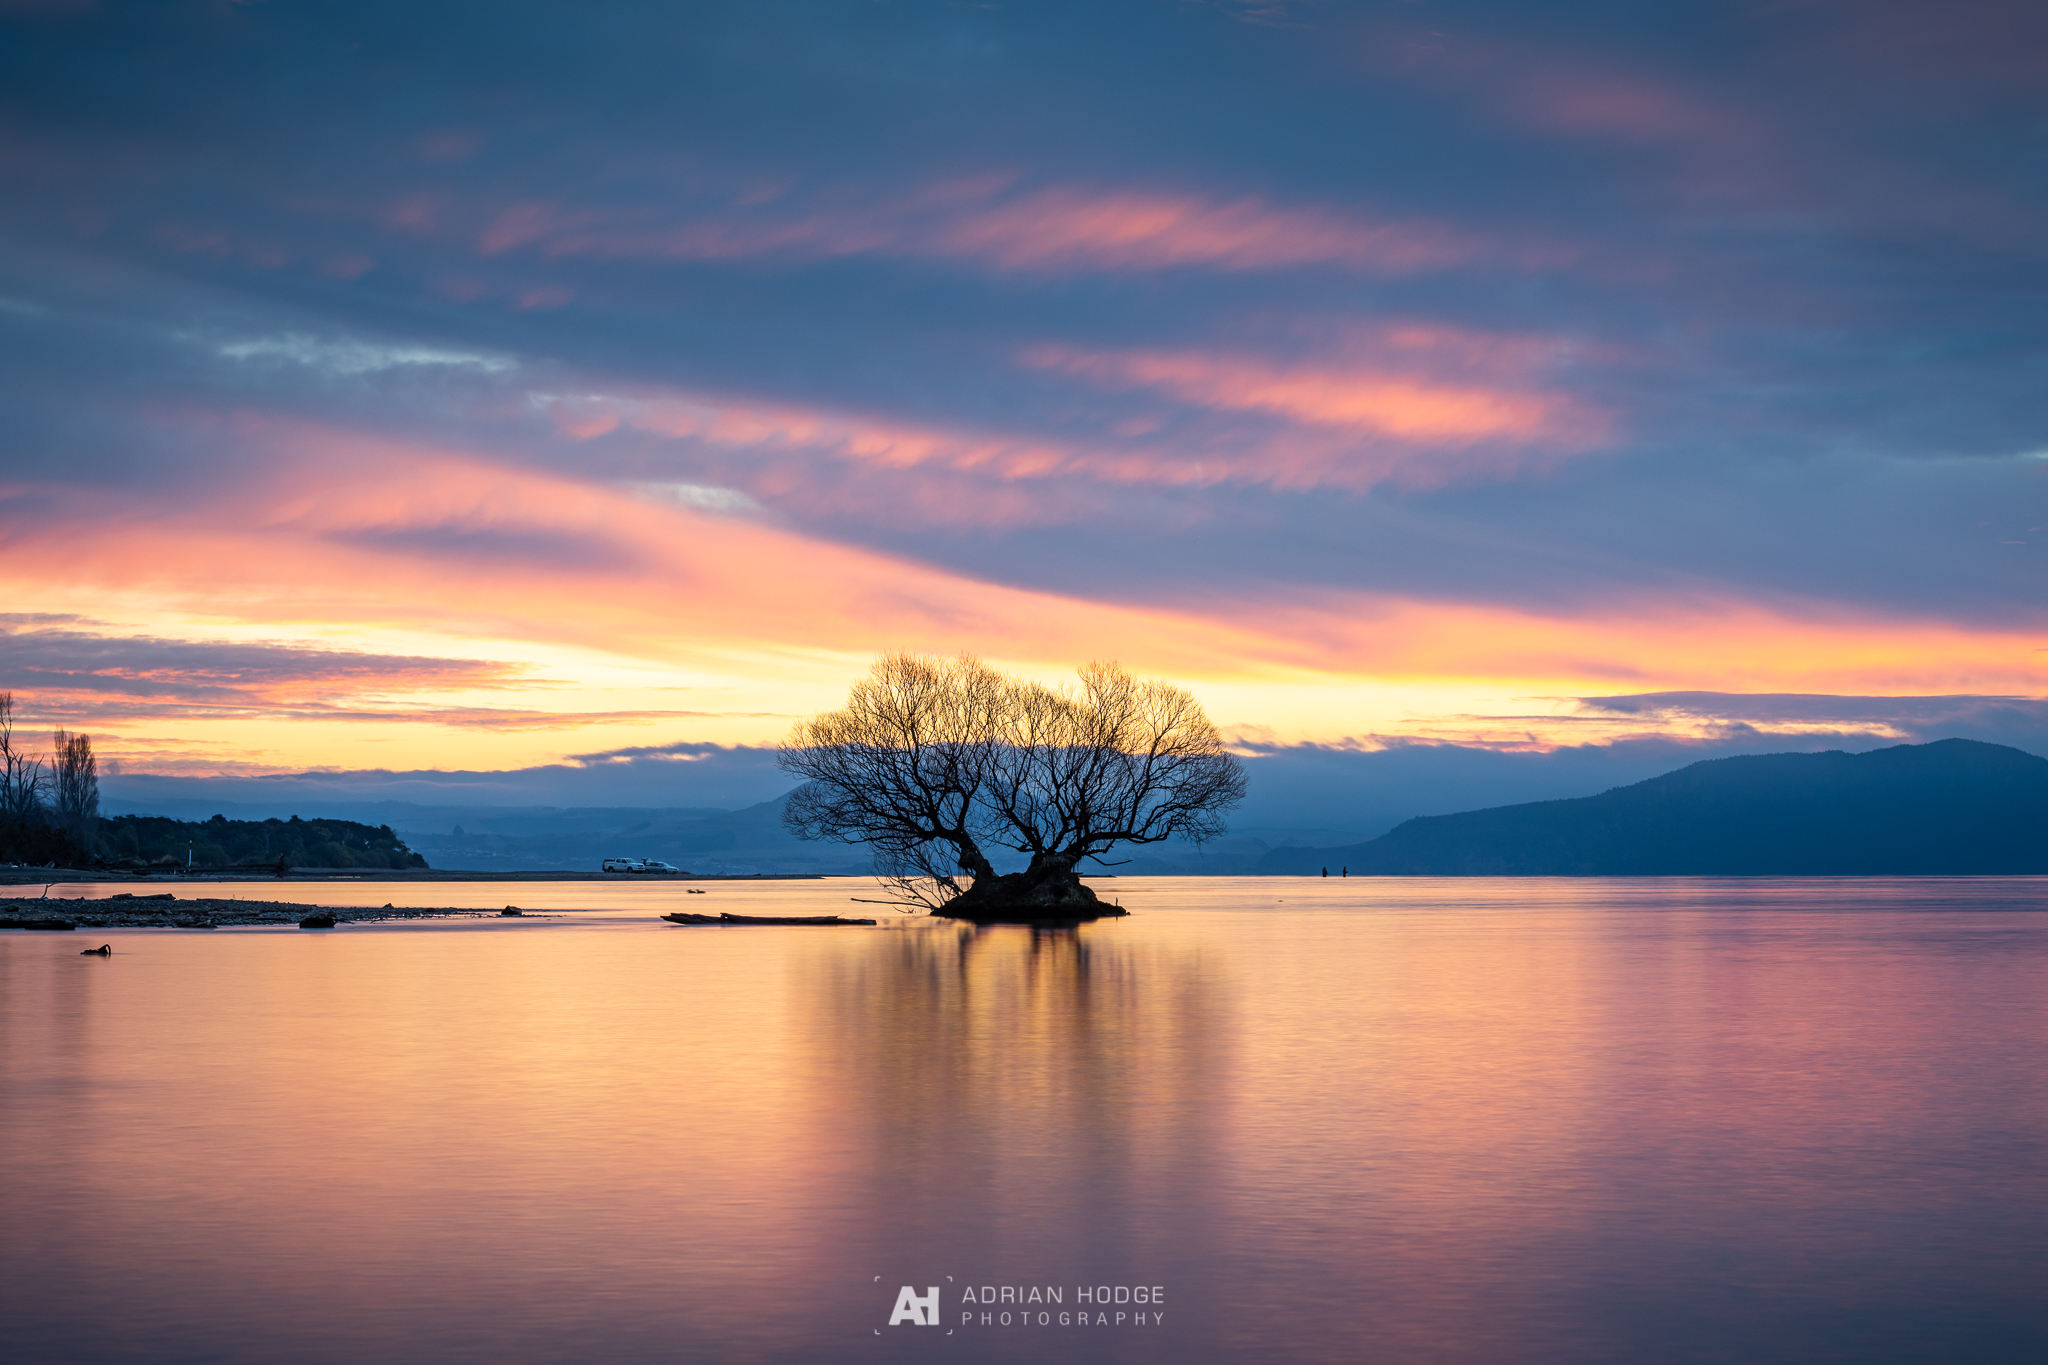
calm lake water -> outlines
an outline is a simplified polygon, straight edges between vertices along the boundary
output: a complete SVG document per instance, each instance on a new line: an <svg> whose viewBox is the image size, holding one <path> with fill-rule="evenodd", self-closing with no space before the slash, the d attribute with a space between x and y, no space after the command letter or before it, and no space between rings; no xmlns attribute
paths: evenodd
<svg viewBox="0 0 2048 1365"><path fill-rule="evenodd" d="M564 909L561 917L344 928L0 934L0 1360L197 1362L1002 1361L1314 1362L2043 1361L2048 1340L2048 879L1741 881L1126 879L1108 883L1134 916L1068 933L964 929L849 904L864 882L614 886L511 884L289 888L297 900ZM651 915L678 906L749 913L876 913L877 929L674 928ZM939 1326L889 1325L903 1288L939 1290Z"/></svg>

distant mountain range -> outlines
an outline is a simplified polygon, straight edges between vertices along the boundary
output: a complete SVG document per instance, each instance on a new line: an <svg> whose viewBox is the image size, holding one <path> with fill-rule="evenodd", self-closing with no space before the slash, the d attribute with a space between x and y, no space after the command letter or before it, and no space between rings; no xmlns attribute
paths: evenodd
<svg viewBox="0 0 2048 1365"><path fill-rule="evenodd" d="M694 872L727 875L790 873L865 875L872 869L871 851L864 846L799 840L781 824L786 795L737 810L702 807L584 807L420 804L396 801L326 801L314 808L323 816L389 826L438 870L509 871L548 869L595 871L606 857L657 858ZM1249 873L1271 846L1332 843L1357 834L1357 825L1315 829L1253 827L1201 846L1176 842L1117 850L1103 871L1124 875L1228 875ZM128 811L164 815L163 806L201 822L223 812L229 820L260 820L285 813L266 805L208 800L172 801L147 798L119 802ZM998 858L998 866L1023 865L1022 856Z"/></svg>
<svg viewBox="0 0 2048 1365"><path fill-rule="evenodd" d="M1098 875L1217 875L1320 872L1389 875L1536 875L2048 873L2048 761L2008 747L1959 739L1852 754L1841 752L1734 757L1706 762L1587 798L1536 802L1408 820L1376 840L1339 844L1363 831L1341 815L1349 806L1333 800L1325 829L1239 827L1205 847L1175 843L1114 850ZM738 810L692 807L429 806L399 802L333 803L319 814L390 826L436 869L505 870L552 868L594 871L604 857L654 857L700 873L866 873L871 861L866 847L799 841L781 825L781 797ZM261 818L283 812L252 807L228 815ZM214 812L195 805L191 813L203 820Z"/></svg>
<svg viewBox="0 0 2048 1365"><path fill-rule="evenodd" d="M2048 760L2003 745L1953 739L1851 754L1840 751L1736 757L1697 763L1665 775L1586 798L1538 802L1408 820L1377 840L1335 848L1274 848L1257 865L1261 873L1384 875L1887 875L2048 873Z"/></svg>

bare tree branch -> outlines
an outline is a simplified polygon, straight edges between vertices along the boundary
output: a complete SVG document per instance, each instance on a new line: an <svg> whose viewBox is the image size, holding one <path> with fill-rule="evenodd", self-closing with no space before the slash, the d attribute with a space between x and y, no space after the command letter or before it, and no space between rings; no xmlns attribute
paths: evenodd
<svg viewBox="0 0 2048 1365"><path fill-rule="evenodd" d="M10 692L0 693L0 819L19 825L38 825L47 818L49 799L49 774L42 760L18 748L14 741L14 695Z"/></svg>
<svg viewBox="0 0 2048 1365"><path fill-rule="evenodd" d="M99 814L99 796L97 782L97 762L89 735L71 733L60 729L55 733L53 749L55 815L59 825L68 831L86 852L91 853L96 845L96 830Z"/></svg>
<svg viewBox="0 0 2048 1365"><path fill-rule="evenodd" d="M974 659L936 660L898 654L877 661L869 678L855 686L846 707L799 724L780 754L782 768L805 781L785 808L785 824L800 837L866 843L875 849L875 870L891 894L906 904L939 908L1005 896L1092 902L1074 869L1118 844L1213 838L1224 831L1223 812L1239 804L1245 789L1244 773L1191 693L1164 682L1137 680L1114 663L1094 663L1080 670L1079 691L1006 678ZM997 878L984 850L1003 847L1031 856L1027 872Z"/></svg>

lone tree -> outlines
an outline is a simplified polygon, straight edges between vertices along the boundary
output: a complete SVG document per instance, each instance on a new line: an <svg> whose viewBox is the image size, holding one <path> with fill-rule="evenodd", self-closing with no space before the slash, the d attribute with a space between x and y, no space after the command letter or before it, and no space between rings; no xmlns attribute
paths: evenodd
<svg viewBox="0 0 2048 1365"><path fill-rule="evenodd" d="M1117 846L1181 838L1202 842L1224 832L1223 814L1244 797L1244 773L1193 696L1168 682L1137 680L1113 662L1079 669L1080 687L1056 689L1002 675L972 657L945 660L898 653L879 659L842 709L799 723L779 754L781 768L804 782L785 807L784 822L799 837L869 844L877 872L898 900L972 920L1089 918L1105 913L1102 903L1080 879L1081 865ZM998 875L989 858L998 849L1029 855L1024 871Z"/></svg>

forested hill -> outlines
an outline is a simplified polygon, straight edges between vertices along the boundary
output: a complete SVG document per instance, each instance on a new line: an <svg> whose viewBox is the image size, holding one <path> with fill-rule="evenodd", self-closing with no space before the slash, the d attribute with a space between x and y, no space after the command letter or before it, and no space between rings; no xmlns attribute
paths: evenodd
<svg viewBox="0 0 2048 1365"><path fill-rule="evenodd" d="M410 850L389 825L375 826L339 819L229 820L219 814L206 821L190 822L155 816L123 815L99 822L99 852L112 862L172 863L197 867L275 866L281 857L293 867L423 869L427 860Z"/></svg>
<svg viewBox="0 0 2048 1365"><path fill-rule="evenodd" d="M1367 875L1869 875L2048 873L2048 760L2005 746L1954 739L1856 754L1841 752L1736 757L1705 762L1593 797L1525 804L1408 820L1377 840L1342 848L1277 848L1260 861L1259 872L1316 874L1324 867Z"/></svg>

